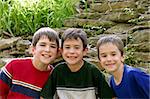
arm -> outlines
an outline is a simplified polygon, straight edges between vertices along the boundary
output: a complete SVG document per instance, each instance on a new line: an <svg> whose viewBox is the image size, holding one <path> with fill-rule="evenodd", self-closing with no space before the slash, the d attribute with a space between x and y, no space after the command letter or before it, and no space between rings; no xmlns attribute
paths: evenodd
<svg viewBox="0 0 150 99"><path fill-rule="evenodd" d="M48 79L48 80L42 89L40 96L41 96L41 99L44 98L49 99L53 99L54 93L55 95L56 87L55 83L54 79L55 81L54 77L54 73L52 71L52 73Z"/></svg>
<svg viewBox="0 0 150 99"><path fill-rule="evenodd" d="M101 90L100 88L101 93L101 97L104 98L110 98L115 97L113 90L111 89L106 80L104 75L102 73L101 78L101 83L100 81L101 85Z"/></svg>
<svg viewBox="0 0 150 99"><path fill-rule="evenodd" d="M102 98L103 99L104 98L111 99L115 97L115 95L113 91L110 87L105 79L105 77L101 72L100 70L95 70L95 74L96 72L95 77L96 83L98 90L98 97Z"/></svg>
<svg viewBox="0 0 150 99"><path fill-rule="evenodd" d="M0 99L6 99L9 91L9 87L0 77ZM0 75L1 77L1 73Z"/></svg>
<svg viewBox="0 0 150 99"><path fill-rule="evenodd" d="M11 76L12 72L11 67L12 63L11 62L9 63L4 67L0 70L0 99L4 99L3 98L5 99L7 96L9 92L10 88L12 84L12 74Z"/></svg>
<svg viewBox="0 0 150 99"><path fill-rule="evenodd" d="M133 72L133 76L138 86L136 87L139 87L143 93L144 94L149 98L150 98L150 94L149 96L150 90L150 84L149 86L150 82L150 75L145 73L146 72L139 71L141 70L136 70L138 71Z"/></svg>

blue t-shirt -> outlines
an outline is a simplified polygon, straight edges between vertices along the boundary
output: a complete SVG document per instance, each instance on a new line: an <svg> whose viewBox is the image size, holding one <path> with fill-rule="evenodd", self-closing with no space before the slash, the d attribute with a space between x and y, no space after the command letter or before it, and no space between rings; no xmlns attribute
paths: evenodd
<svg viewBox="0 0 150 99"><path fill-rule="evenodd" d="M137 99L150 99L150 75L145 73L146 72L143 72L139 69L126 65L124 65L124 69L123 76L121 83L118 85L115 84L114 77L112 76L110 80L110 84L116 94L116 95L118 98L119 99L130 99L128 98Z"/></svg>

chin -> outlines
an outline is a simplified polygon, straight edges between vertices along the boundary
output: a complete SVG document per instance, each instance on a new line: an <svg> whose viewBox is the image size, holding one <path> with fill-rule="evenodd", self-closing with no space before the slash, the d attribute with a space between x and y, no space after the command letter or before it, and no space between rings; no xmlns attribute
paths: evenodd
<svg viewBox="0 0 150 99"><path fill-rule="evenodd" d="M49 61L43 61L43 64L47 64L45 65L52 63Z"/></svg>
<svg viewBox="0 0 150 99"><path fill-rule="evenodd" d="M106 72L111 73L115 71L111 69L110 69L106 69L105 68Z"/></svg>
<svg viewBox="0 0 150 99"><path fill-rule="evenodd" d="M71 65L76 65L78 63L70 62L66 62Z"/></svg>

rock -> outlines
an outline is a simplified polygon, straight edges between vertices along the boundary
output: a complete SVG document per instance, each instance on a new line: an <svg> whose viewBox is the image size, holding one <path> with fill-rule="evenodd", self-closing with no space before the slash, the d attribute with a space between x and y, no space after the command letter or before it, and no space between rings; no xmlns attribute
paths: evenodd
<svg viewBox="0 0 150 99"><path fill-rule="evenodd" d="M106 20L112 21L118 23L124 23L122 22L127 23L128 23L129 20L136 18L139 16L138 13L137 13L134 11L132 11L132 12L128 14L129 13L123 12L115 12L107 13L107 15L103 15L103 17L101 17L101 19Z"/></svg>
<svg viewBox="0 0 150 99"><path fill-rule="evenodd" d="M137 44L144 42L150 42L150 29L145 29L143 30L139 30L135 31L132 35L132 42L130 43ZM148 48L148 45L147 46Z"/></svg>
<svg viewBox="0 0 150 99"><path fill-rule="evenodd" d="M73 19L69 19L64 21L64 26L67 27L83 27L83 28L87 26L96 26L94 27L101 26L107 28L111 27L115 25L115 23L111 21L101 20L87 19L79 19L75 18Z"/></svg>
<svg viewBox="0 0 150 99"><path fill-rule="evenodd" d="M9 39L1 39L0 42L0 50L3 50L14 46L15 44L16 46L17 41L21 39L21 37L13 37Z"/></svg>
<svg viewBox="0 0 150 99"><path fill-rule="evenodd" d="M6 63L6 62L1 59L0 60L0 68L4 66Z"/></svg>
<svg viewBox="0 0 150 99"><path fill-rule="evenodd" d="M24 51L30 47L31 43L29 40L19 40L16 45L17 50L20 51L24 52Z"/></svg>
<svg viewBox="0 0 150 99"><path fill-rule="evenodd" d="M80 18L81 19L98 19L102 17L103 14L104 16L104 14L96 12L94 13L81 13L76 15L76 17Z"/></svg>
<svg viewBox="0 0 150 99"><path fill-rule="evenodd" d="M101 35L93 37L89 37L88 39L88 43L90 47L91 48L97 47L96 46L97 42L99 39L100 38L104 36L110 35L114 35L114 34L101 34ZM128 34L123 34L119 33L121 34L117 33L119 34L116 33L115 35L116 35L120 37L122 40L125 46L126 44L127 46L128 40Z"/></svg>
<svg viewBox="0 0 150 99"><path fill-rule="evenodd" d="M118 24L108 29L103 33L108 34L124 34L128 33L128 31L134 27L135 26L133 26L129 24Z"/></svg>
<svg viewBox="0 0 150 99"><path fill-rule="evenodd" d="M135 51L144 52L150 52L150 45L149 47L150 43L150 42L141 42L143 43L133 44L127 44L129 45L126 47L130 48L134 48Z"/></svg>
<svg viewBox="0 0 150 99"><path fill-rule="evenodd" d="M135 8L136 6L135 2L132 0L128 1L118 2L109 2L101 3L91 4L90 7L92 11L93 9L93 12L102 12L111 11L115 9L126 8Z"/></svg>

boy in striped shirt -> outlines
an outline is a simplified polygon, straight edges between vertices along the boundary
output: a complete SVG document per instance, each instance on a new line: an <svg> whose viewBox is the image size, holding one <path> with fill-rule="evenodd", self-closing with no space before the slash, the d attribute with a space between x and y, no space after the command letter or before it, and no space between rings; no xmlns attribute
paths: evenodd
<svg viewBox="0 0 150 99"><path fill-rule="evenodd" d="M7 65L3 67L0 72L0 99L4 99L8 98L15 99L25 99L36 98L40 98L40 93L42 89L42 88L50 75L52 70L53 70L53 67L54 66L50 65L55 59L58 53L59 43L59 38L57 32L52 29L48 27L44 27L35 32L35 33L32 40L32 44L31 51L32 49L33 58L15 59L6 64Z"/></svg>

